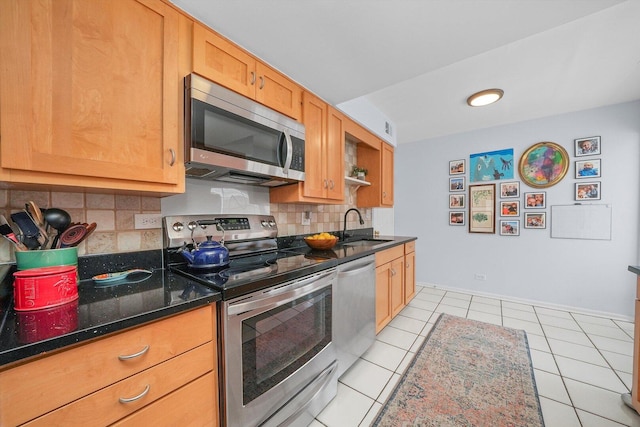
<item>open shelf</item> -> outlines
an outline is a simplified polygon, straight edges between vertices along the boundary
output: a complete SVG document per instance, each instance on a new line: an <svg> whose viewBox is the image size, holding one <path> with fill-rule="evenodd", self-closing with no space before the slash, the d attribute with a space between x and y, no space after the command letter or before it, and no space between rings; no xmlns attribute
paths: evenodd
<svg viewBox="0 0 640 427"><path fill-rule="evenodd" d="M366 181L347 176L345 176L345 184L355 186L366 186L371 185L371 183Z"/></svg>
<svg viewBox="0 0 640 427"><path fill-rule="evenodd" d="M345 176L345 184L349 186L350 186L349 191L349 203L353 205L353 196L358 189L362 186L370 186L371 184L372 183L366 181L347 176Z"/></svg>

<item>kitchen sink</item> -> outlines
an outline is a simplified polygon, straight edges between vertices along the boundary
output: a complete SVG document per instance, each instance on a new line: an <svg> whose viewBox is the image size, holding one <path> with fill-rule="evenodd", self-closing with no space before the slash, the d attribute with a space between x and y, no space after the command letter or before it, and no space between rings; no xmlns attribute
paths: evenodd
<svg viewBox="0 0 640 427"><path fill-rule="evenodd" d="M341 244L344 246L374 246L383 243L389 242L392 240L376 239L364 239L362 240L348 242Z"/></svg>

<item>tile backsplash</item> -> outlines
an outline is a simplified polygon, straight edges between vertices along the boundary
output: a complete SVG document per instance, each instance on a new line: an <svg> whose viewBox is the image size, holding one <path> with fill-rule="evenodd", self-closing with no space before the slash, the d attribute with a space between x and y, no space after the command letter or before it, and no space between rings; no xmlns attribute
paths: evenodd
<svg viewBox="0 0 640 427"><path fill-rule="evenodd" d="M88 223L97 222L97 228L87 239L79 244L78 251L80 255L113 253L162 248L162 234L161 229L135 230L134 214L143 213L160 213L160 198L131 195L101 194L69 192L16 190L0 190L0 210L17 233L19 229L12 222L10 218L11 213L23 210L26 202L32 200L41 208L55 207L63 209L69 213L73 222ZM12 246L3 238L0 247L0 262L8 262L14 259Z"/></svg>
<svg viewBox="0 0 640 427"><path fill-rule="evenodd" d="M32 200L42 208L56 207L66 210L71 216L73 222L88 223L97 222L97 229L77 247L80 255L118 253L162 248L162 228L135 230L135 215L141 213L171 215L182 213L268 213L274 216L279 228L279 235L283 236L342 230L344 215L349 208L356 207L357 195L350 197L350 186L345 186L345 205L279 204L269 203L268 188L226 185L213 182L187 180L187 193L163 199L145 196L73 192L35 191L6 189L0 190L0 211L8 220L17 233L18 229L10 220L10 214L24 209L26 202ZM356 212L348 214L347 229L372 227L372 208L360 208L365 224L360 226ZM349 172L356 163L356 144L347 143L345 153L345 172ZM4 239L0 240L0 262L10 262L14 260L13 247ZM301 225L304 212L310 213L310 225Z"/></svg>

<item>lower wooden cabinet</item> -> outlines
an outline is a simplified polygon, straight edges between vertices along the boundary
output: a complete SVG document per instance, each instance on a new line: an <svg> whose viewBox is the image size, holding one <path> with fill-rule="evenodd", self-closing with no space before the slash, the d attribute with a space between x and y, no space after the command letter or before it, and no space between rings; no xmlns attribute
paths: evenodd
<svg viewBox="0 0 640 427"><path fill-rule="evenodd" d="M210 373L199 378L161 399L147 406L113 425L121 427L128 426L134 427L145 426L169 426L194 427L209 426L216 427L220 425L217 400L218 389L214 385L218 383L214 373ZM212 406L212 396L216 404Z"/></svg>
<svg viewBox="0 0 640 427"><path fill-rule="evenodd" d="M125 425L190 425L182 421L193 418L194 401L198 401L196 415L192 425L217 425L218 416L216 323L215 306L206 306L69 349L0 371L0 425L50 426L54 425L77 426L101 426L121 422ZM145 423L159 416L163 417L161 423ZM190 395L189 389L202 390L199 395ZM181 421L175 423L167 422L168 418ZM172 402L167 407L161 402Z"/></svg>
<svg viewBox="0 0 640 427"><path fill-rule="evenodd" d="M415 269L415 241L404 244L405 252L405 290L404 301L405 305L408 304L415 295L416 288Z"/></svg>
<svg viewBox="0 0 640 427"><path fill-rule="evenodd" d="M415 245L413 241L404 245L398 246L376 253L376 333L380 332L408 303L415 295Z"/></svg>

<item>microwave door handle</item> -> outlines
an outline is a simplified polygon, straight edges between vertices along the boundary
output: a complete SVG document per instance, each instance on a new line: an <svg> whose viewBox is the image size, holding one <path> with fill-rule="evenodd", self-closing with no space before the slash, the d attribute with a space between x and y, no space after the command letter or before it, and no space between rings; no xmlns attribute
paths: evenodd
<svg viewBox="0 0 640 427"><path fill-rule="evenodd" d="M284 164L283 171L286 174L288 174L289 169L291 165L293 154L293 146L290 134L289 133L288 129L284 129L283 134L284 138L286 142L286 156Z"/></svg>

